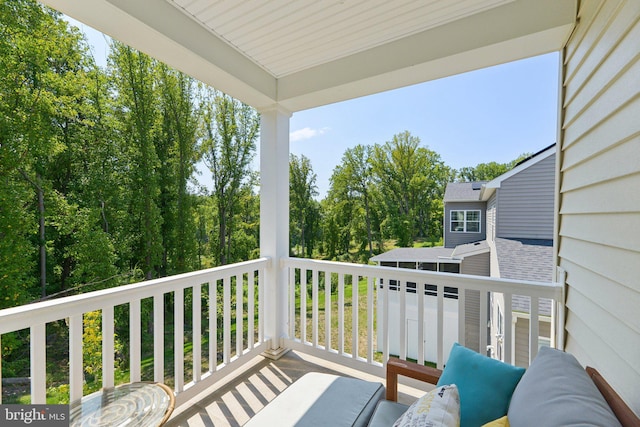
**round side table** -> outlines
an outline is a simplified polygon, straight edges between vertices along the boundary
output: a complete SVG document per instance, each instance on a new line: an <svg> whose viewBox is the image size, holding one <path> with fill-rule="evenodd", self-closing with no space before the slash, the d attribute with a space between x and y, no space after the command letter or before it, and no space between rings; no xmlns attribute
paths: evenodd
<svg viewBox="0 0 640 427"><path fill-rule="evenodd" d="M166 385L159 383L138 382L121 385L113 388L104 389L86 396L80 400L70 405L70 427L114 427L119 426L136 427L159 426L163 425L172 413L175 403L173 392Z"/></svg>

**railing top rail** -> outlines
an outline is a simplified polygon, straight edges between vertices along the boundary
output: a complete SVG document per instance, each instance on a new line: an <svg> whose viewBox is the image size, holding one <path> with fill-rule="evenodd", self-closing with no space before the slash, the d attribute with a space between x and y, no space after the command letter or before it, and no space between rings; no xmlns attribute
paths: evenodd
<svg viewBox="0 0 640 427"><path fill-rule="evenodd" d="M229 276L267 267L272 260L266 257L253 260L192 272L150 280L142 282L46 301L0 310L0 334L27 328L31 325L53 321L111 306L123 304L140 299L146 298L199 284L205 283Z"/></svg>
<svg viewBox="0 0 640 427"><path fill-rule="evenodd" d="M356 274L360 276L370 276L385 279L427 283L471 290L489 291L560 300L562 296L563 284L555 282L540 282L520 280L496 278L472 275L407 269L359 264L354 264L330 261L295 258L281 258L283 265L296 268L302 268L348 274Z"/></svg>

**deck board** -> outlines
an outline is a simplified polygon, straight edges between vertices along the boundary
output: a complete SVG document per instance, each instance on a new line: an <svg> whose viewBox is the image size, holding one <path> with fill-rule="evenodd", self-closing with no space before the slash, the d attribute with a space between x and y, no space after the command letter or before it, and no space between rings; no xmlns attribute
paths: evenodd
<svg viewBox="0 0 640 427"><path fill-rule="evenodd" d="M213 388L204 398L196 399L187 403L177 410L166 425L170 427L224 427L228 426L235 427L242 426L253 416L294 382L308 372L319 372L359 378L369 381L377 381L384 384L384 378L379 377L344 367L340 365L298 352L290 351L277 361L264 358L258 361L235 378L218 388ZM409 404L431 387L425 384L424 390L400 385L399 401Z"/></svg>

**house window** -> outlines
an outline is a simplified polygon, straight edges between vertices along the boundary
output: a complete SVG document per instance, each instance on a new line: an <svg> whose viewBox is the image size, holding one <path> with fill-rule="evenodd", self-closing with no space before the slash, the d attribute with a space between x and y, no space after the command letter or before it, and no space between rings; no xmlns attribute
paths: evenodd
<svg viewBox="0 0 640 427"><path fill-rule="evenodd" d="M453 232L480 233L480 228L481 214L480 210L452 210L450 220L450 231Z"/></svg>

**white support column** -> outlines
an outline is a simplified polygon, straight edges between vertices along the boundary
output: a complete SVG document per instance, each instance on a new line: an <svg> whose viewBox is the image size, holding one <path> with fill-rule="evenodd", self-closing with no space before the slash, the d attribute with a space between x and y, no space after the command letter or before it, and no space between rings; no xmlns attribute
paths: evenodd
<svg viewBox="0 0 640 427"><path fill-rule="evenodd" d="M279 261L289 256L289 121L291 114L277 105L261 111L260 152L260 249L261 257L271 257L272 264L265 270L264 285L264 306L265 338L270 342L264 356L276 359L282 356L288 350L283 348L281 342L287 335L289 321L288 316L287 272Z"/></svg>

